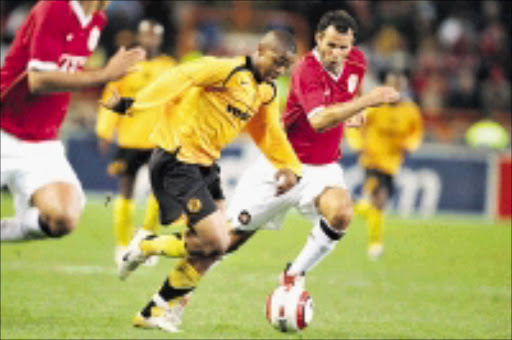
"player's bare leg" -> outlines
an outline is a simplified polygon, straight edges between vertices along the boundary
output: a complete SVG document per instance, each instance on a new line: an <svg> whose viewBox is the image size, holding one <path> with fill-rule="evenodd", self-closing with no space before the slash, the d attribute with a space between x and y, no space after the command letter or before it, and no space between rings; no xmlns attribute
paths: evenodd
<svg viewBox="0 0 512 340"><path fill-rule="evenodd" d="M2 231L1 233L2 241L17 241L39 239L50 237L60 237L70 233L76 228L81 212L81 196L76 186L68 183L60 182L54 182L46 185L37 190L32 196L31 202L32 206L19 217L10 219L2 220Z"/></svg>
<svg viewBox="0 0 512 340"><path fill-rule="evenodd" d="M198 251L201 247L202 241L199 233L189 231L184 238L187 239L187 248L196 249L197 256L190 256L179 261L174 267L158 292L153 297L150 301L134 318L134 325L137 327L149 328L158 327L170 332L177 332L186 306L192 292L206 272L222 258L218 253L218 248L211 246L209 255L202 254ZM254 232L239 232L231 230L228 235L229 242L227 252L234 251L254 234ZM218 201L217 204L220 209L217 212L224 216L223 201ZM227 230L225 223L223 227L226 232ZM211 242L211 235L209 235L210 239L207 243ZM204 218L201 222L206 222ZM204 238L204 231L202 235Z"/></svg>
<svg viewBox="0 0 512 340"><path fill-rule="evenodd" d="M295 278L301 276L318 264L322 259L334 249L337 243L344 235L351 221L353 213L352 201L350 197L350 193L345 189L335 187L331 187L324 190L319 196L316 203L318 210L322 216L314 226L308 239L304 247L294 261L285 271L282 276L282 284L295 284Z"/></svg>
<svg viewBox="0 0 512 340"><path fill-rule="evenodd" d="M80 194L77 188L72 184L58 182L46 185L36 191L32 197L32 201L34 206L39 209L42 222L48 226L50 233L52 237L59 237L71 233L77 226L82 210Z"/></svg>
<svg viewBox="0 0 512 340"><path fill-rule="evenodd" d="M229 233L225 221L226 219L224 211L217 209L213 212L197 222L183 235L175 234L157 236L153 234L137 234L130 244L118 269L120 278L124 279L150 256L159 255L182 258L192 256L204 257L217 256L221 256L227 251L230 241ZM143 236L141 239L137 236Z"/></svg>

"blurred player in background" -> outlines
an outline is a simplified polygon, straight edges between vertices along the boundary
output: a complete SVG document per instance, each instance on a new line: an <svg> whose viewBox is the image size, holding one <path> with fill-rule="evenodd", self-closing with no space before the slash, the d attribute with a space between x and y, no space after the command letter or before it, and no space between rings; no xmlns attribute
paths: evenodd
<svg viewBox="0 0 512 340"><path fill-rule="evenodd" d="M66 158L63 145L58 139L58 134L70 100L70 92L101 85L120 78L128 73L133 65L144 58L144 53L141 49L120 50L112 57L104 68L99 70L82 71L82 67L97 45L102 30L107 22L103 12L109 1L40 1L31 10L15 37L0 73L1 81L0 89L1 164L1 185L7 185L14 197L16 208L16 218L1 220L1 241L13 241L57 237L70 233L77 225L85 199L79 180Z"/></svg>
<svg viewBox="0 0 512 340"><path fill-rule="evenodd" d="M273 195L284 194L297 183L302 168L282 128L274 80L289 70L296 57L296 41L290 33L283 31L271 31L263 36L256 51L250 56L229 58L204 57L175 67L140 92L135 99L114 97L106 105L117 112L126 112L135 116L151 107L160 107L162 111L161 117L152 134L152 139L157 146L150 159L150 173L153 192L159 203L161 224L166 225L172 223L184 212L188 218L188 229L185 234L157 236L144 230L139 231L130 244L119 269L120 277L124 278L149 256L160 255L182 258L171 271L160 289L134 319L134 326L152 328L157 327L170 332L177 332L180 319L180 312L185 295L193 290L200 278L215 261L226 252L230 243L230 236L224 209L224 196L220 185L219 168L215 162L220 156L220 151L245 128L274 167L272 182L279 177L279 184L273 187Z"/></svg>
<svg viewBox="0 0 512 340"><path fill-rule="evenodd" d="M366 122L362 128L347 128L347 140L352 148L359 153L359 164L365 171L365 179L363 189L363 197L355 206L354 212L367 220L369 240L368 247L368 255L370 259L377 259L383 252L383 212L388 202L395 190L393 179L399 170L405 154L413 152L419 147L423 137L423 125L420 111L417 105L405 96L400 101L387 105L366 109ZM403 72L395 71L389 71L385 74L384 85L392 87L402 93L407 89L407 78Z"/></svg>
<svg viewBox="0 0 512 340"><path fill-rule="evenodd" d="M117 147L115 158L108 168L109 174L118 176L118 195L114 204L114 233L117 243L115 254L115 262L118 263L134 234L134 212L135 206L133 198L134 185L137 173L141 167L149 162L154 143L149 140L149 135L157 122L159 110L149 109L147 113L133 117L121 116L109 110L103 106L100 106L96 129L99 140L100 151L106 156L110 144L115 140ZM142 89L170 68L177 64L171 57L162 54L160 49L163 41L164 29L162 25L152 20L144 20L139 23L137 37L138 45L145 50L147 59L136 64L138 70L117 81L109 83L105 88L102 99L106 100L114 91L124 97L134 97ZM158 205L154 196L149 194L142 228L156 234L158 226ZM156 261L159 257L153 257Z"/></svg>

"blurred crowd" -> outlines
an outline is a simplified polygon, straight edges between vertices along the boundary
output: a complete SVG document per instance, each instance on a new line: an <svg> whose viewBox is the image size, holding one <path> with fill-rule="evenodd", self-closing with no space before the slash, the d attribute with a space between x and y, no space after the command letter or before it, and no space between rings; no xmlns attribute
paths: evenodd
<svg viewBox="0 0 512 340"><path fill-rule="evenodd" d="M505 128L511 136L511 61L510 36L512 3L508 1L366 1L362 0L332 1L311 0L303 1L128 1L113 0L108 9L109 23L101 38L100 46L89 62L89 67L99 67L121 46L135 45L134 31L142 18L156 19L165 27L164 52L180 60L192 54L227 54L240 53L253 47L258 35L266 29L280 27L288 28L299 36L299 52L304 52L314 45L313 33L320 16L327 10L343 8L353 14L359 25L357 43L369 59L369 71L364 85L368 89L381 82L381 75L389 68L405 70L410 80L407 94L420 105L425 122L427 142L464 143L464 135L471 125L483 119L495 121ZM2 1L0 22L2 63L14 35L34 1ZM93 133L98 90L77 94L70 115L67 132Z"/></svg>

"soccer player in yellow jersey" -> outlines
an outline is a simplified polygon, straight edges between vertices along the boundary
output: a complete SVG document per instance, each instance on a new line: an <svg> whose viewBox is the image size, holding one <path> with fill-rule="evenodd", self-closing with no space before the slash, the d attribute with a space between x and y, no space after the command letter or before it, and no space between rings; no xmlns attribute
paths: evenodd
<svg viewBox="0 0 512 340"><path fill-rule="evenodd" d="M415 103L402 97L402 101L392 104L366 109L366 123L360 128L346 128L348 144L359 154L359 164L366 171L363 189L363 197L354 207L354 212L367 220L369 240L368 247L368 255L370 259L377 259L383 252L383 211L394 191L393 177L398 173L405 154L413 152L419 147L423 136L423 124L419 108ZM397 91L404 92L407 80L403 72L388 71L385 77L385 84L394 87Z"/></svg>
<svg viewBox="0 0 512 340"><path fill-rule="evenodd" d="M192 291L201 277L214 262L227 251L232 237L236 237L236 233L230 233L226 221L223 195L219 177L219 168L215 162L220 156L220 151L243 130L247 131L263 153L275 167L276 195L285 193L295 185L301 175L302 167L286 137L281 124L279 108L273 83L276 78L288 71L296 57L296 42L292 35L285 31L270 31L263 37L254 53L248 57L225 58L204 57L172 68L143 90L134 98L120 98L115 94L106 105L117 112L125 113L133 117L144 114L149 108L160 110L160 117L150 138L157 145L150 159L150 178L153 192L159 203L161 224L166 225L173 222L184 212L188 218L188 229L186 233L160 236L140 230L129 245L119 268L120 277L124 278L149 256L162 255L181 258L165 280L159 291L134 319L135 327L157 327L170 332L177 332L178 320L175 313L179 313L185 295Z"/></svg>
<svg viewBox="0 0 512 340"><path fill-rule="evenodd" d="M108 168L109 174L117 176L118 180L118 195L114 204L114 232L117 243L115 254L115 262L119 263L121 255L125 252L128 245L134 234L134 213L135 205L133 199L134 184L137 172L143 165L148 163L154 143L149 140L149 135L156 123L158 110L150 109L145 114L134 117L123 117L100 105L96 128L101 153L106 154L110 143L115 141L117 145L117 151L113 161ZM164 29L162 25L152 20L142 20L138 26L137 39L138 43L146 52L147 60L139 62L136 66L138 70L117 81L108 83L104 91L103 98L105 101L114 89L122 96L133 97L144 87L177 63L170 57L160 53L160 49L163 41ZM158 225L158 204L151 194L148 199L142 228L155 232ZM151 259L158 260L157 256Z"/></svg>

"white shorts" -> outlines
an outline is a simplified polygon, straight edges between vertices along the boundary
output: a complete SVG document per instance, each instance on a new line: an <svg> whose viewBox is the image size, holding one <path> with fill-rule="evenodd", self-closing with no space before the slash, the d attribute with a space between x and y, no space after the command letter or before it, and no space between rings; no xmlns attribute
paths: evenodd
<svg viewBox="0 0 512 340"><path fill-rule="evenodd" d="M21 140L3 131L0 131L0 143L1 148L0 177L1 186L7 185L15 200L16 212L16 216L21 216L25 210L29 208L32 194L38 189L48 184L56 182L65 182L75 185L79 191L81 197L82 207L85 205L86 199L80 182L65 155L64 147L60 141L47 141L34 143Z"/></svg>
<svg viewBox="0 0 512 340"><path fill-rule="evenodd" d="M316 199L326 188L331 187L347 188L343 176L343 170L338 163L332 163L325 165L303 165L303 176L297 185L284 194L276 196L276 182L274 178L277 171L265 157L261 157L242 175L228 206L227 213L228 220L232 228L243 230L272 229L279 229L288 210L294 207L309 220L315 223L320 217L315 204Z"/></svg>

